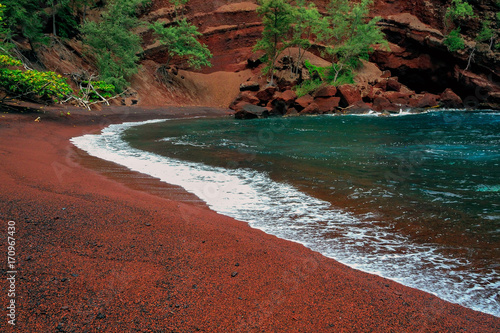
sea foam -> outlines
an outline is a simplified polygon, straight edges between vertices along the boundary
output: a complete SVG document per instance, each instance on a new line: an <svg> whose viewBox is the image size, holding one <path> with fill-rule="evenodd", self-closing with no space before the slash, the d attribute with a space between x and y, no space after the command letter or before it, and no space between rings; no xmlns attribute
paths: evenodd
<svg viewBox="0 0 500 333"><path fill-rule="evenodd" d="M460 269L468 262L463 259L446 256L433 244L414 244L406 237L397 234L389 227L373 223L373 218L365 219L333 206L328 202L310 196L285 183L275 182L265 173L249 169L228 169L174 159L135 149L122 139L122 135L128 128L166 120L149 121L112 125L104 129L101 134L89 134L70 140L75 146L96 157L117 163L135 171L150 175L170 184L177 185L194 194L207 203L210 208L219 213L247 222L253 227L278 237L299 243L354 268L395 280L405 285L429 292L443 299L480 311L500 316L498 293L500 289L500 278L498 270L491 270L488 274Z"/></svg>

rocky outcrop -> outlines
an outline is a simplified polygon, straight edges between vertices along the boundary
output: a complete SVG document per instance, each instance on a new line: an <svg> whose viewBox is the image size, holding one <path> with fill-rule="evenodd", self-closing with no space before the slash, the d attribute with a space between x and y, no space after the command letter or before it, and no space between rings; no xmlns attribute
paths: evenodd
<svg viewBox="0 0 500 333"><path fill-rule="evenodd" d="M464 104L461 98L449 88L438 94L426 92L420 93L411 89L399 81L399 77L391 76L391 71L382 71L373 63L364 61L357 75L355 84L347 84L336 87L324 84L313 91L300 97L287 87L294 86L295 82L287 81L282 81L281 86L287 88L281 88L277 86L271 86L266 83L261 84L258 91L249 91L247 85L241 85L240 93L231 104L230 108L236 112L236 118L243 119L265 118L276 116L288 116L322 114L353 114L378 112L382 115L389 113L397 113L410 110L417 112L430 108L442 107L447 108L463 108ZM256 107L253 111L250 105Z"/></svg>
<svg viewBox="0 0 500 333"><path fill-rule="evenodd" d="M313 96L316 107L312 108L321 112L334 112L362 102L375 108L388 107L393 110L409 100L409 105L431 104L416 102L422 99L430 100L426 94L438 95L437 101L446 105L457 104L458 99L454 97L452 103L449 96L441 97L445 90L450 89L468 106L478 108L500 108L500 53L491 51L486 44L474 44L474 37L480 28L482 19L494 17L499 8L494 0L480 1L470 1L478 15L462 24L462 31L467 37L467 45L476 47L470 63L471 48L461 52L449 52L442 42L448 28L444 26L444 15L451 1L425 0L408 1L398 0L375 0L371 15L382 17L380 24L389 42L389 49L379 48L370 57L370 70L366 73L358 73L356 84L361 97L346 96L336 91L334 95L328 92L329 96ZM189 0L183 11L185 16L203 34L199 39L208 46L213 55L211 67L195 72L180 61L172 61L178 68L178 74L173 75L172 85L162 84L157 76L157 69L166 61L166 48L155 41L151 31L146 26L138 29L143 39L142 69L132 80L132 87L138 93L136 98L138 105L191 104L218 106L227 106L239 93L238 86L250 79L259 83L259 93L267 84L260 71L262 53L254 53L252 49L262 32L261 18L256 14L257 0L242 1L234 0L215 1ZM41 59L47 69L75 72L75 66L95 72L89 64L81 61L81 44L71 41L67 43L67 52L42 51ZM290 90L297 83L308 78L309 73L303 70L293 73L286 68L287 62L282 60L281 69L276 71L277 90L272 93L268 90L255 97L259 99L258 106L272 108L271 102L275 93ZM168 0L155 0L142 15L147 22L161 21L167 24L173 21L174 9ZM302 101L286 107L301 112L312 104ZM324 12L329 0L314 0L320 11ZM314 65L325 66L326 61L316 56ZM320 46L310 49L318 56ZM340 98L339 105L334 107L336 101L332 97ZM292 58L296 55L292 52L285 55ZM77 60L68 60L76 55ZM401 94L387 94L392 91Z"/></svg>

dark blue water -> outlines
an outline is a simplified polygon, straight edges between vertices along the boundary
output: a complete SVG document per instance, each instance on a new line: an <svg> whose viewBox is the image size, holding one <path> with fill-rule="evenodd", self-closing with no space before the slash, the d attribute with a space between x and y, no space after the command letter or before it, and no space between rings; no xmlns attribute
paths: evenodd
<svg viewBox="0 0 500 333"><path fill-rule="evenodd" d="M354 267L388 277L408 285L434 293L445 299L498 316L500 312L500 189L500 113L434 112L425 114L390 117L360 116L330 116L238 121L231 119L205 119L175 120L113 129L106 137L106 149L119 147L131 153L117 162L184 187L202 198L216 211L250 222L255 227L284 238L294 240ZM132 162L142 154L141 162ZM110 139L115 134L117 142Z"/></svg>

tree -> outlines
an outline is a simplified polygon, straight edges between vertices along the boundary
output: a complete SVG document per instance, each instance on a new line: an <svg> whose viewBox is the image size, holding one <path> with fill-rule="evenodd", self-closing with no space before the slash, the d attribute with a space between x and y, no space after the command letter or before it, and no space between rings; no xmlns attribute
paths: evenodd
<svg viewBox="0 0 500 333"><path fill-rule="evenodd" d="M166 46L168 56L164 65L160 68L166 73L165 68L168 68L172 59L177 56L182 58L187 59L188 65L197 69L206 66L212 66L209 60L212 56L207 46L199 42L196 38L202 35L195 26L188 22L185 17L180 18L178 7L188 2L185 0L170 0L175 7L175 13L174 21L171 25L167 26L160 22L155 22L151 27L158 38L160 43Z"/></svg>
<svg viewBox="0 0 500 333"><path fill-rule="evenodd" d="M258 15L262 17L264 29L262 33L262 38L257 43L254 48L254 50L263 50L266 54L266 66L264 70L266 74L270 76L270 85L274 85L274 64L281 53L289 44L285 43L290 32L294 18L294 7L286 0L258 0L259 6L257 10Z"/></svg>
<svg viewBox="0 0 500 333"><path fill-rule="evenodd" d="M46 15L40 6L39 1L33 0L3 0L2 3L6 6L5 15L5 24L12 34L9 38L19 33L26 38L27 38L33 51L34 51L39 44L43 44L47 42L47 38L43 33L43 23L42 18Z"/></svg>
<svg viewBox="0 0 500 333"><path fill-rule="evenodd" d="M128 79L138 71L138 54L142 52L141 39L138 35L133 32L134 28L138 27L141 23L136 14L138 6L142 4L145 0L110 0L107 5L105 11L102 15L101 20L97 22L86 21L82 28L83 38L84 43L90 48L91 52L95 57L97 66L102 80L109 84L114 85L118 90L122 91L128 84Z"/></svg>
<svg viewBox="0 0 500 333"><path fill-rule="evenodd" d="M312 45L312 40L321 35L324 30L324 26L326 22L321 15L314 3L307 5L305 0L298 0L296 3L296 7L292 13L293 17L292 32L292 39L288 44L291 46L295 46L299 48L298 56L296 60L295 70L298 71L306 50L308 50Z"/></svg>
<svg viewBox="0 0 500 333"><path fill-rule="evenodd" d="M335 85L338 79L344 74L349 75L360 63L360 59L367 59L373 45L388 45L383 33L377 25L381 18L368 19L369 7L373 2L373 0L361 0L361 2L356 4L352 4L347 0L331 0L327 19L329 24L322 33L321 37L327 45L325 52L332 57L332 71L334 74L332 81Z"/></svg>

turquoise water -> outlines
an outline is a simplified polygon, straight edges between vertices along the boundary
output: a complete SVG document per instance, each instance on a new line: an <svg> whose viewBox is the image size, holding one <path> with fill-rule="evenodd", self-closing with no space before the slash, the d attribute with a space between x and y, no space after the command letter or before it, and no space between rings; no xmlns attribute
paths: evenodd
<svg viewBox="0 0 500 333"><path fill-rule="evenodd" d="M359 116L330 116L238 121L231 119L202 119L176 120L112 126L100 136L87 136L76 139L75 144L97 156L108 159L183 187L199 196L218 212L249 222L252 226L283 238L293 240L353 267L384 276L413 287L428 291L450 301L499 316L500 312L500 164L500 113L433 112L424 114L391 117Z"/></svg>

